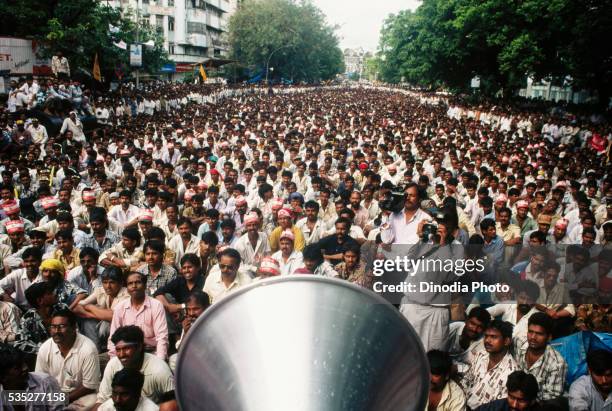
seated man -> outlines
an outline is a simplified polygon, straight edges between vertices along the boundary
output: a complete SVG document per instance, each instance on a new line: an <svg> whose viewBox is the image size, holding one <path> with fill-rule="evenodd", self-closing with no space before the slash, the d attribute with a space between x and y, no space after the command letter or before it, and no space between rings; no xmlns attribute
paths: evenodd
<svg viewBox="0 0 612 411"><path fill-rule="evenodd" d="M61 391L68 394L69 404L66 410L84 410L89 409L96 403L96 391L100 381L100 366L97 348L91 340L77 332L77 316L68 309L61 309L54 312L49 327L51 338L41 345L38 353L36 365L36 372L46 373L55 378L60 385Z"/></svg>
<svg viewBox="0 0 612 411"><path fill-rule="evenodd" d="M33 283L25 292L25 295L29 304L32 308L27 311L22 317L20 323L18 332L16 336L14 345L27 355L35 357L42 343L46 341L51 336L48 334L47 325L51 320L51 315L54 310L65 307L62 305L56 305L57 300L53 286L47 282Z"/></svg>
<svg viewBox="0 0 612 411"><path fill-rule="evenodd" d="M563 394L565 378L567 366L562 356L553 348L549 344L552 337L553 321L549 316L544 313L539 312L532 315L528 321L527 343L515 348L515 359L519 368L527 372L536 377L539 388L538 400L543 401L551 400L559 397Z"/></svg>
<svg viewBox="0 0 612 411"><path fill-rule="evenodd" d="M349 234L351 226L351 220L340 216L335 223L335 233L324 237L316 244L321 250L326 261L333 265L340 263L343 259L343 250L348 246L360 246Z"/></svg>
<svg viewBox="0 0 612 411"><path fill-rule="evenodd" d="M58 260L54 259L47 259L42 262L40 269L43 279L51 285L55 291L55 294L57 298L57 303L67 305L71 310L75 308L78 303L87 296L87 292L74 285L74 284L64 280L65 270L64 264Z"/></svg>
<svg viewBox="0 0 612 411"><path fill-rule="evenodd" d="M100 256L100 265L107 267L112 266L124 269L132 269L139 266L144 259L142 249L140 246L142 237L137 228L131 227L123 230L121 237L121 241L105 251Z"/></svg>
<svg viewBox="0 0 612 411"><path fill-rule="evenodd" d="M145 352L144 334L140 328L136 326L119 327L111 337L112 342L116 348L117 356L111 358L106 367L100 385L97 398L97 404L94 409L112 397L112 381L116 373L122 369L131 369L140 371L144 376L144 383L142 389L142 395L158 403L163 393L174 389L174 378L166 362L154 355Z"/></svg>
<svg viewBox="0 0 612 411"><path fill-rule="evenodd" d="M606 411L612 408L612 352L601 350L592 350L587 355L587 364L589 374L581 377L572 383L569 390L569 404L571 410L581 411L586 410Z"/></svg>
<svg viewBox="0 0 612 411"><path fill-rule="evenodd" d="M83 333L95 343L101 351L105 351L110 333L110 324L112 320L113 310L121 300L130 299L127 290L123 285L123 274L117 267L107 267L101 274L102 287L96 288L93 293L83 300L81 300L75 309L75 313L79 316L94 321L88 321L83 324Z"/></svg>
<svg viewBox="0 0 612 411"><path fill-rule="evenodd" d="M57 248L50 254L44 256L44 258L52 258L61 261L64 265L66 270L68 271L78 266L80 261L79 257L80 251L75 245L75 242L72 230L65 229L67 230L61 230L56 233L55 237L57 244Z"/></svg>
<svg viewBox="0 0 612 411"><path fill-rule="evenodd" d="M151 240L144 243L143 250L146 264L143 265L136 270L146 276L146 287L147 295L153 296L157 289L167 284L176 278L177 274L175 268L172 266L164 264L165 244L160 241L155 240Z"/></svg>
<svg viewBox="0 0 612 411"><path fill-rule="evenodd" d="M113 378L111 383L112 389L112 393L111 398L104 402L98 409L98 411L155 411L160 408L152 401L141 394L145 378L139 371L134 369L124 368L116 373Z"/></svg>
<svg viewBox="0 0 612 411"><path fill-rule="evenodd" d="M135 325L139 327L144 333L145 350L149 352L153 352L160 358L164 360L166 359L168 347L168 331L164 308L161 302L147 295L145 290L146 278L144 274L133 272L128 275L126 283L128 293L131 298L119 302L113 310L113 315L111 325L110 334L113 335L116 329L124 326ZM108 348L111 356L115 355L114 344L109 340Z"/></svg>
<svg viewBox="0 0 612 411"><path fill-rule="evenodd" d="M450 378L452 366L452 359L447 353L437 350L431 350L427 354L430 370L430 378L429 405L427 409L441 411L461 411L465 410L466 400L464 393L460 386Z"/></svg>
<svg viewBox="0 0 612 411"><path fill-rule="evenodd" d="M43 405L19 408L5 401L6 401L4 390L28 392L44 394L51 397L55 394L60 393L60 387L57 381L51 376L43 373L33 372L28 372L28 367L25 360L23 352L16 348L5 344L0 344L0 410L15 410L20 409L42 411L60 411L65 410L65 401L50 402Z"/></svg>
<svg viewBox="0 0 612 411"><path fill-rule="evenodd" d="M516 410L524 411L537 410L538 406L537 402L538 384L534 376L523 371L515 371L509 375L505 385L507 392L506 398L498 399L482 405L475 409L475 411L512 411Z"/></svg>
<svg viewBox="0 0 612 411"><path fill-rule="evenodd" d="M500 320L493 320L485 330L484 337L484 343L485 351L480 351L475 357L468 371L461 381L467 397L467 404L472 410L491 401L504 398L507 394L505 385L508 376L519 368L509 351L512 343L512 323Z"/></svg>
<svg viewBox="0 0 612 411"><path fill-rule="evenodd" d="M39 282L43 280L39 270L41 262L42 255L40 250L32 247L26 249L22 256L24 268L15 270L0 280L0 297L5 301L12 302L24 311L30 308L25 295L25 291L32 283Z"/></svg>
<svg viewBox="0 0 612 411"><path fill-rule="evenodd" d="M80 251L79 260L80 264L68 272L67 277L67 281L84 290L91 295L95 289L101 287L100 275L104 268L100 265L98 265L99 253L94 249L90 247L85 247Z"/></svg>
<svg viewBox="0 0 612 411"><path fill-rule="evenodd" d="M243 286L248 284L252 281L248 275L239 270L241 259L240 254L234 249L228 248L219 253L218 258L219 263L217 265L218 269L213 269L205 281L203 291L209 295L213 304L229 294Z"/></svg>
<svg viewBox="0 0 612 411"><path fill-rule="evenodd" d="M177 351L182 340L186 335L195 321L199 318L210 305L210 297L205 293L200 290L193 290L186 299L185 310L185 317L182 323L182 332L180 337L176 344ZM176 366L177 354L173 354L169 359L169 364L172 371L174 372Z"/></svg>
<svg viewBox="0 0 612 411"><path fill-rule="evenodd" d="M465 322L457 321L450 324L447 350L452 359L457 365L458 371L462 374L466 372L474 356L480 351L484 350L483 333L491 320L489 312L482 307L476 306L469 311Z"/></svg>
<svg viewBox="0 0 612 411"><path fill-rule="evenodd" d="M0 343L11 343L15 340L21 315L21 310L16 305L9 302L0 301Z"/></svg>
<svg viewBox="0 0 612 411"><path fill-rule="evenodd" d="M154 297L161 302L169 313L176 314L185 309L185 304L190 294L194 291L203 289L204 283L204 278L201 273L200 260L196 254L188 253L182 257L180 263L182 275L177 277L155 291Z"/></svg>
<svg viewBox="0 0 612 411"><path fill-rule="evenodd" d="M527 326L529 317L539 311L535 308L535 304L539 297L539 288L536 283L526 280L519 283L513 288L516 296L516 303L503 302L487 308L492 317L496 317L501 316L502 321L507 321L513 325L513 338L515 346L521 346L527 340Z"/></svg>

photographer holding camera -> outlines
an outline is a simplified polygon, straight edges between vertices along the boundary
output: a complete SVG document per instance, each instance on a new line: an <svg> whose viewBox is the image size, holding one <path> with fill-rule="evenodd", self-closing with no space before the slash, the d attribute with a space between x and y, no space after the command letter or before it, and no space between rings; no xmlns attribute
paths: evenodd
<svg viewBox="0 0 612 411"><path fill-rule="evenodd" d="M412 271L406 278L405 282L415 284L417 292L409 292L404 295L401 302L400 311L411 324L421 339L426 350L437 349L444 349L448 340L452 293L429 288L425 289L420 287L421 283L439 285L452 284L460 279L453 270L441 265L428 263L443 261L446 265L450 261L455 262L464 258L464 251L461 243L452 235L457 231L458 223L458 217L456 211L449 206L435 211L433 223L424 221L418 226L418 234L422 237L422 242L410 250L409 256L415 261L420 261L420 265L413 265Z"/></svg>
<svg viewBox="0 0 612 411"><path fill-rule="evenodd" d="M383 221L380 232L383 243L396 245L401 244L417 244L420 240L419 228L422 228L423 222L432 220L430 216L420 209L421 197L417 183L411 182L406 187L403 195L392 191L385 201L381 202L380 206L385 212L389 213L387 221Z"/></svg>

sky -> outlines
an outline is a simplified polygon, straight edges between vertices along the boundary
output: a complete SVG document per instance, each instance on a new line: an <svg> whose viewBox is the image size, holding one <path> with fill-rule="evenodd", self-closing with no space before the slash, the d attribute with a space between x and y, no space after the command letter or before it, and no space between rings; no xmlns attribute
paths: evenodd
<svg viewBox="0 0 612 411"><path fill-rule="evenodd" d="M381 27L385 18L391 13L396 13L404 9L415 9L420 3L416 0L312 0L326 15L328 22L332 25L336 24L340 26L338 31L341 49L362 47L367 51L376 51Z"/></svg>

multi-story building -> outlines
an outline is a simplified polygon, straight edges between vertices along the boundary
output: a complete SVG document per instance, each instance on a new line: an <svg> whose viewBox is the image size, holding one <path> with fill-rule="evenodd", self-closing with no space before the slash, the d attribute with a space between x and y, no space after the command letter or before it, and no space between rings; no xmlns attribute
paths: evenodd
<svg viewBox="0 0 612 411"><path fill-rule="evenodd" d="M344 57L345 69L345 73L347 76L352 75L358 75L360 79L365 71L365 63L368 58L372 57L372 54L363 50L362 48L356 49L350 49L348 48L343 51Z"/></svg>
<svg viewBox="0 0 612 411"><path fill-rule="evenodd" d="M163 35L165 48L171 60L175 62L177 73L193 71L193 64L217 58L226 58L229 46L227 39L227 25L232 7L234 11L237 7L238 0L113 0L106 3L114 7L120 7L123 11L131 13L132 18L139 19L141 23L153 26Z"/></svg>

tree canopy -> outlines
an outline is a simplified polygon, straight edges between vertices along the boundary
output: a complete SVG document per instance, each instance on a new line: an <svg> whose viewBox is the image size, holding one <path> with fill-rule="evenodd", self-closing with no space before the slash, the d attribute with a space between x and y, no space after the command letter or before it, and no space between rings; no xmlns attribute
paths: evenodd
<svg viewBox="0 0 612 411"><path fill-rule="evenodd" d="M139 43L154 40L155 44L153 48L143 47L143 70L156 73L167 60L167 55L163 48L163 40L154 28L138 24L127 15L122 16L121 11L96 0L0 0L0 35L30 38L37 40L44 45L44 53L50 55L59 50L68 58L73 68L79 67L91 71L95 55L97 52L101 70L107 78L114 75L119 67L125 75L129 64L129 52L112 44L122 41L129 45L136 41L138 32ZM109 32L109 24L117 28L115 33Z"/></svg>
<svg viewBox="0 0 612 411"><path fill-rule="evenodd" d="M296 2L289 0L246 0L231 18L229 25L229 35L233 58L255 72L263 73L264 78L267 64L274 69L270 76L282 77L296 81L317 81L329 79L343 70L343 57L334 28L328 24L322 12L309 1Z"/></svg>
<svg viewBox="0 0 612 411"><path fill-rule="evenodd" d="M428 87L446 87L457 90L467 90L471 78L479 74L486 92L493 93L501 89L511 92L525 85L527 75L539 80L545 78L557 83L567 82L569 76L574 87L598 90L604 102L611 93L612 57L612 43L607 40L612 22L612 4L603 0L424 0L415 11L406 10L387 18L382 29L378 55L381 76L384 81L399 82L403 77L407 82Z"/></svg>

